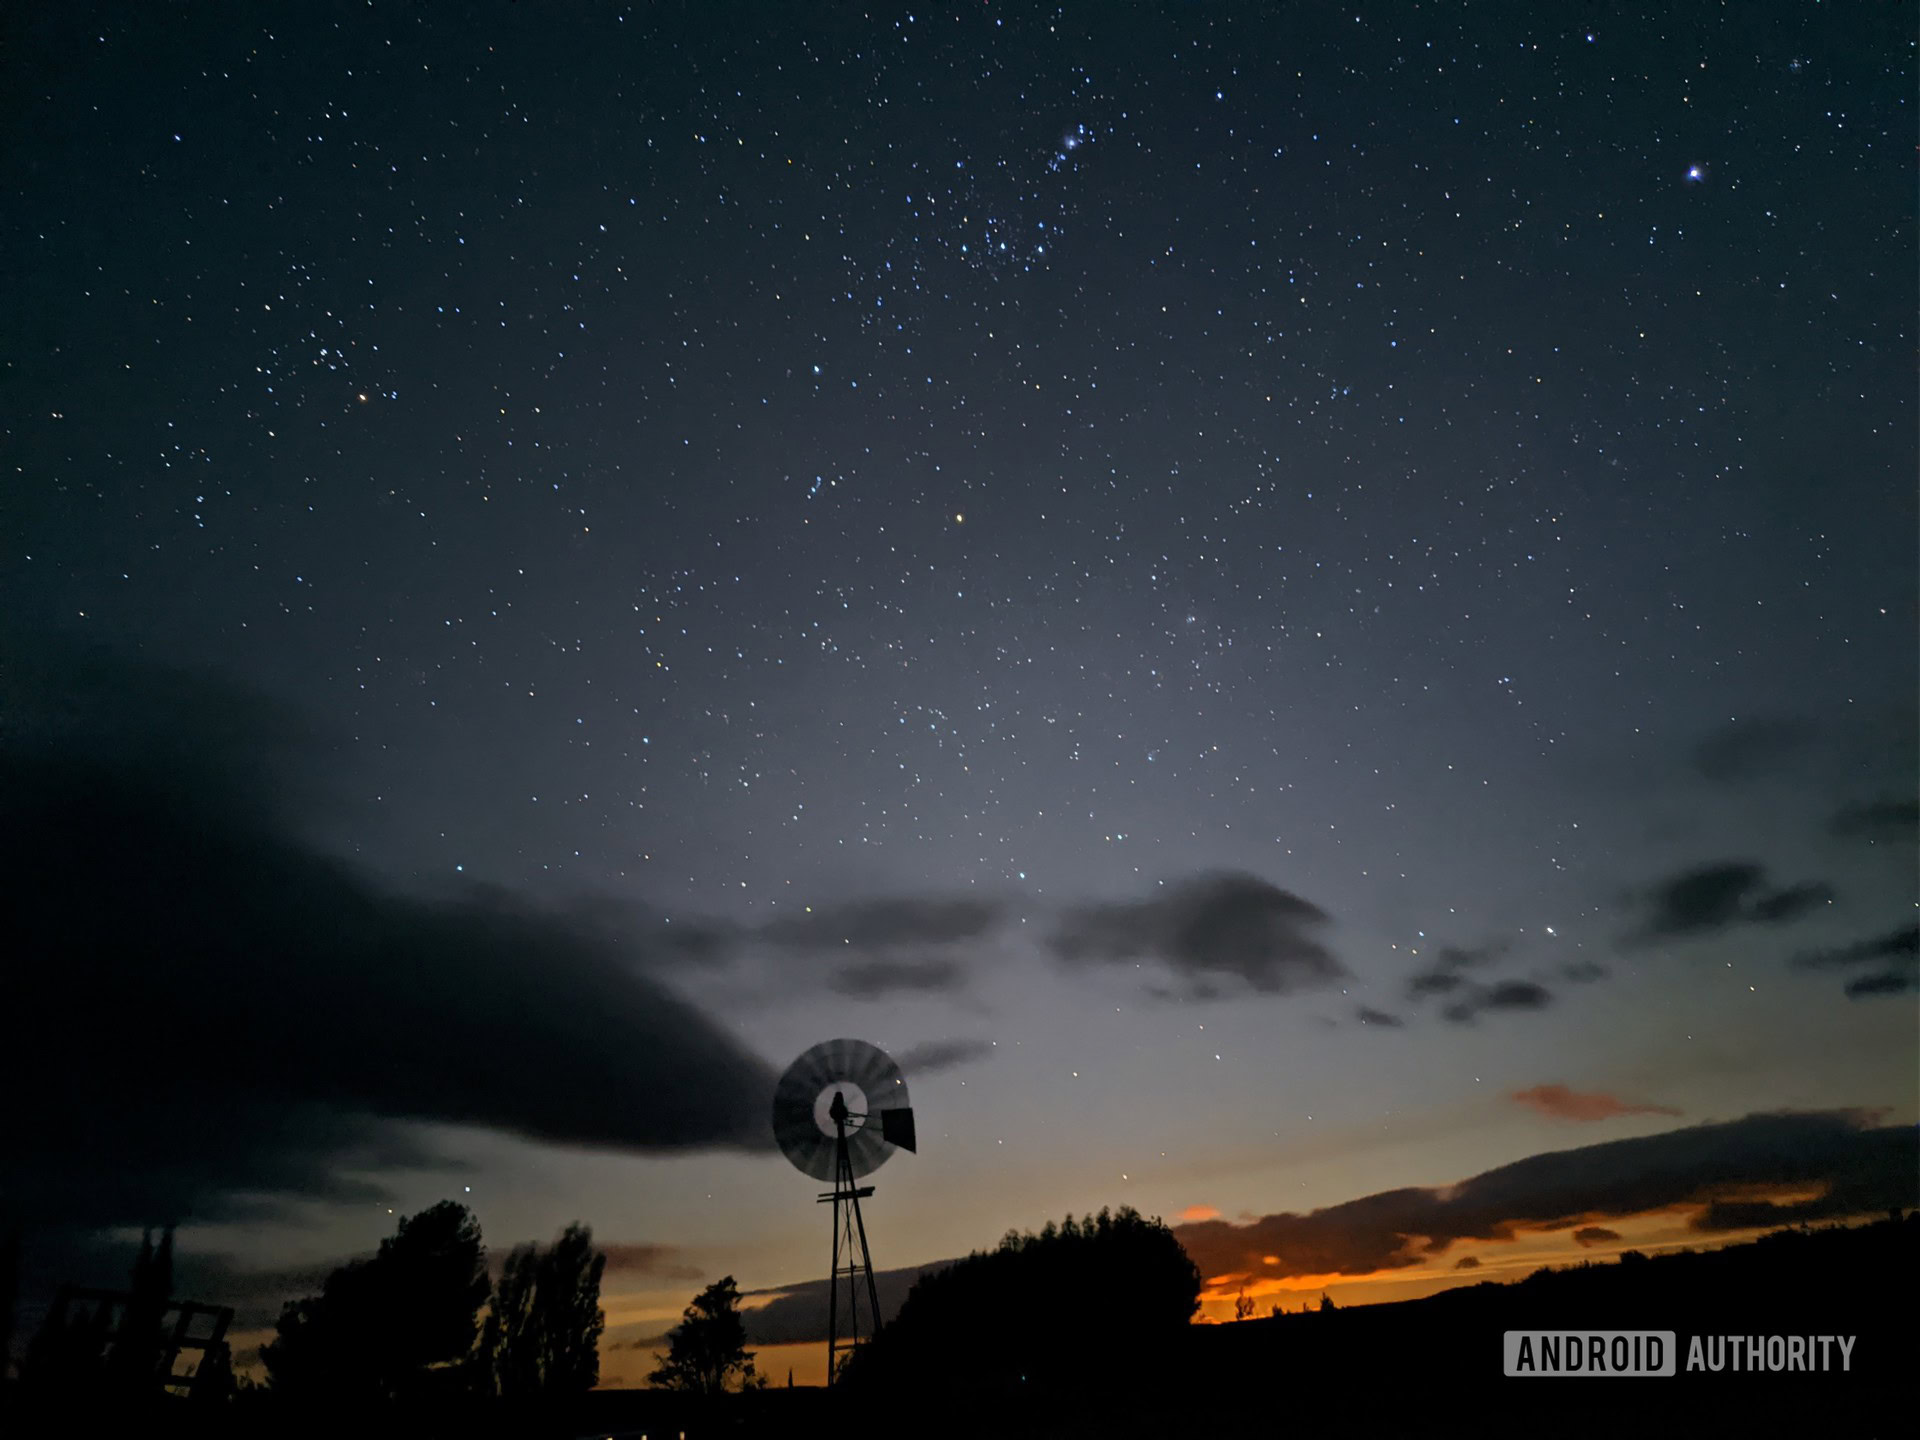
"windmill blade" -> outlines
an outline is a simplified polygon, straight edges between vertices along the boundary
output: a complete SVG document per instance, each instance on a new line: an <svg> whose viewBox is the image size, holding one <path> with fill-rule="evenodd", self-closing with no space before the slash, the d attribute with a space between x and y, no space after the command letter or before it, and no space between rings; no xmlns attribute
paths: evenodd
<svg viewBox="0 0 1920 1440"><path fill-rule="evenodd" d="M847 1127L848 1156L856 1176L870 1173L886 1161L895 1148L913 1149L912 1117L905 1079L894 1061L877 1047L858 1039L842 1038L816 1044L793 1061L776 1085L772 1111L772 1127L776 1141L794 1166L817 1180L831 1181L836 1167L837 1136L823 1118L826 1100L836 1088L856 1093L847 1100L858 1115ZM900 1133L908 1137L905 1145L893 1138ZM905 1113L905 1120L887 1118Z"/></svg>
<svg viewBox="0 0 1920 1440"><path fill-rule="evenodd" d="M824 1082L820 1076L796 1062L777 1084L772 1108L772 1127L776 1143L794 1166L815 1179L826 1181L831 1179L835 1163L835 1141L822 1131L815 1117L814 1102Z"/></svg>

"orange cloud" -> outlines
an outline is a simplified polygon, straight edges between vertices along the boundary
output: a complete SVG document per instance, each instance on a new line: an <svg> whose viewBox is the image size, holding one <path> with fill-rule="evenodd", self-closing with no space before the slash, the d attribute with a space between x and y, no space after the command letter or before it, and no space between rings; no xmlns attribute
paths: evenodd
<svg viewBox="0 0 1920 1440"><path fill-rule="evenodd" d="M1191 1223L1219 1219L1221 1214L1217 1208L1202 1204L1195 1204L1187 1207L1178 1214L1181 1221Z"/></svg>
<svg viewBox="0 0 1920 1440"><path fill-rule="evenodd" d="M1550 1083L1511 1093L1509 1099L1554 1118L1585 1122L1594 1122L1618 1116L1642 1114L1677 1116L1684 1112L1676 1108L1659 1104L1627 1102L1604 1092L1576 1092L1564 1084Z"/></svg>

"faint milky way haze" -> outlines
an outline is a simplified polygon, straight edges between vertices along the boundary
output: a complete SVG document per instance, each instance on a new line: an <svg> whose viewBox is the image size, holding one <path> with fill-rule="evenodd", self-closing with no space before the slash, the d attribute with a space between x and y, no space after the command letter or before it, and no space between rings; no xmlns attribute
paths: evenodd
<svg viewBox="0 0 1920 1440"><path fill-rule="evenodd" d="M609 1270L609 1346L661 1333L704 1276L759 1291L818 1278L826 1223L763 1129L773 1075L815 1040L861 1035L900 1057L915 1088L921 1151L887 1166L867 1214L878 1266L911 1268L1104 1203L1177 1218L1209 1268L1321 1289L1313 1264L1260 1260L1303 1235L1359 1298L1454 1271L1695 1235L1670 1209L1787 1182L1741 1148L1799 1124L1832 1163L1802 1182L1864 1203L1915 1117L1915 286L1911 14L1897 7L1657 6L1578 24L1551 7L951 6L437 6L319 3L273 10L35 6L8 25L0 305L6 842L29 959L0 1031L23 1175L6 1202L62 1237L26 1287L122 1261L94 1226L181 1219L182 1277L279 1274L372 1249L398 1210L469 1199L496 1248L584 1219L626 1259ZM1475 1208L1475 1189L1696 1125L1685 1183ZM220 1125L161 1123L210 1086L232 1110ZM609 1378L638 1379L650 1357L609 1347ZM76 1140L115 1114L113 1155ZM1402 1197L1371 1229L1349 1207ZM192 1070L139 1082L184 1046Z"/></svg>

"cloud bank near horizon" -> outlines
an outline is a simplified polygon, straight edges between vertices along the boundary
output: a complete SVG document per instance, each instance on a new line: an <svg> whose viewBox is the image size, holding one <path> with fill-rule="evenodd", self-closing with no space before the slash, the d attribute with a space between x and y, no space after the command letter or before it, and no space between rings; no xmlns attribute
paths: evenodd
<svg viewBox="0 0 1920 1440"><path fill-rule="evenodd" d="M1411 1187L1369 1195L1314 1211L1274 1213L1243 1223L1214 1219L1177 1224L1173 1229L1209 1281L1328 1275L1361 1275L1415 1266L1444 1254L1458 1240L1509 1242L1524 1232L1587 1228L1671 1207L1694 1206L1690 1227L1704 1234L1858 1217L1914 1205L1920 1197L1920 1146L1913 1126L1877 1125L1870 1111L1836 1110L1764 1114L1535 1155L1449 1186Z"/></svg>

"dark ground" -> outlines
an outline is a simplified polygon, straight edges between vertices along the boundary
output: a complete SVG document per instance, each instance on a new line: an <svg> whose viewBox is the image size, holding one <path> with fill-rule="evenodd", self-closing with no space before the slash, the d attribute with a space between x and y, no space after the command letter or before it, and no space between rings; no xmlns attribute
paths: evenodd
<svg viewBox="0 0 1920 1440"><path fill-rule="evenodd" d="M1784 1232L1725 1250L1543 1272L1515 1285L1481 1284L1413 1301L1189 1329L1176 1349L1099 1386L988 1394L957 1385L947 1393L892 1394L775 1389L710 1406L651 1391L597 1391L564 1414L486 1410L351 1417L284 1413L268 1400L192 1415L184 1404L124 1420L123 1434L227 1436L416 1435L570 1440L590 1436L811 1440L823 1436L1139 1440L1161 1437L1339 1434L1372 1437L1429 1435L1680 1436L1800 1435L1870 1437L1912 1434L1920 1340L1912 1297L1920 1256L1920 1216L1846 1230ZM1676 1332L1682 1372L1670 1378L1508 1378L1502 1375L1502 1336L1509 1329L1668 1330ZM1858 1336L1845 1373L1686 1373L1687 1341L1695 1335L1829 1334ZM17 1400L0 1422L6 1436L98 1434L109 1416L24 1412ZM1068 1306L1062 1324L1085 1323Z"/></svg>

